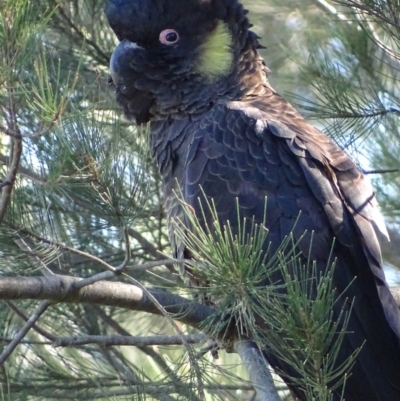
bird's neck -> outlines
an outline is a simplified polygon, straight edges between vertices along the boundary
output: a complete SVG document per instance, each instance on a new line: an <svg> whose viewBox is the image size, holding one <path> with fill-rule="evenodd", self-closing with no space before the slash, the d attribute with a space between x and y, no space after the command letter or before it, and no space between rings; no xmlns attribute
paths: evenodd
<svg viewBox="0 0 400 401"><path fill-rule="evenodd" d="M233 84L238 90L238 98L231 100L241 100L258 96L262 96L272 91L272 89L269 83L267 73L269 71L263 59L257 51L261 47L258 42L257 37L253 32L249 31L245 43L238 53L236 66L232 74L232 80Z"/></svg>
<svg viewBox="0 0 400 401"><path fill-rule="evenodd" d="M152 113L154 117L153 120L163 120L166 118L171 118L179 120L189 118L193 120L200 118L211 109L214 105L226 102L250 99L256 96L262 96L273 91L269 84L267 75L268 69L265 64L257 49L259 46L255 33L249 32L247 38L240 49L237 49L235 57L236 59L235 66L229 76L223 77L217 81L211 83L203 82L201 85L195 82L184 81L180 90L178 83L176 91L160 91L155 107ZM185 92L188 96L181 96Z"/></svg>

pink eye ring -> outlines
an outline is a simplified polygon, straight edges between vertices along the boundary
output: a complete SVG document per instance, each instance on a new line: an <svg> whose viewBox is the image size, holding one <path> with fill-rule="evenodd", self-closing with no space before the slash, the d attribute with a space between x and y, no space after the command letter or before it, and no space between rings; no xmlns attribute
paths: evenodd
<svg viewBox="0 0 400 401"><path fill-rule="evenodd" d="M179 34L173 29L165 29L160 33L159 38L160 43L167 45L171 45L177 43L179 40Z"/></svg>

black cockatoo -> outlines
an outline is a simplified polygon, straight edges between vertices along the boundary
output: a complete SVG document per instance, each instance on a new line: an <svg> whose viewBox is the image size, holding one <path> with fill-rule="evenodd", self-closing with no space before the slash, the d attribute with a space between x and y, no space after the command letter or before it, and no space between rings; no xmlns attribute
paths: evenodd
<svg viewBox="0 0 400 401"><path fill-rule="evenodd" d="M138 124L150 122L152 153L162 174L167 218L183 217L182 208L174 192L181 192L185 202L199 215L199 200L204 196L214 200L220 224L230 221L234 231L237 218L237 198L241 217L263 223L265 198L267 198L266 224L273 250L292 231L303 260L312 259L321 270L326 268L333 243L332 257L336 260L333 276L333 287L342 295L335 304L334 318L353 301L354 305L338 359L339 364L362 345L361 350L344 387L344 400L349 401L400 401L400 313L387 285L382 268L381 253L375 230L386 233L371 186L347 155L325 135L305 121L294 108L275 92L268 81L266 65L258 52L260 45L257 37L250 29L247 13L237 0L110 0L104 9L110 25L120 41L111 58L110 67L117 100L127 116ZM266 350L266 358L275 369L293 376L285 362ZM185 257L185 246L170 231L171 241L178 257ZM299 399L306 399L302 390L289 382L289 386ZM340 400L342 388L334 390L333 400ZM315 233L310 251L311 233Z"/></svg>

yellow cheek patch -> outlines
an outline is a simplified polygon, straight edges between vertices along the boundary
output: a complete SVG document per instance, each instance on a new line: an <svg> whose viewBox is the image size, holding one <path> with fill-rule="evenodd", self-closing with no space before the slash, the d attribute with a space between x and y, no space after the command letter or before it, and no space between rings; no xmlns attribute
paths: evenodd
<svg viewBox="0 0 400 401"><path fill-rule="evenodd" d="M214 29L208 36L205 41L200 47L200 53L196 71L207 78L212 79L225 75L230 71L233 62L232 39L228 26L220 20Z"/></svg>

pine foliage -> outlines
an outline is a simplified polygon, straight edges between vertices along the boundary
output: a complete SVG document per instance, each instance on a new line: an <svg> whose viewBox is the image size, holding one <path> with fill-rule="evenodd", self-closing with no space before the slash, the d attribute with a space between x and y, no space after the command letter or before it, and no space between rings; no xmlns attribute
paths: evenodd
<svg viewBox="0 0 400 401"><path fill-rule="evenodd" d="M0 277L38 277L56 275L90 278L107 270L115 273L114 281L160 289L190 298L200 295L186 286L171 261L147 268L139 268L148 262L164 260L171 256L158 174L148 152L148 131L136 128L123 118L108 85L108 62L116 41L104 18L104 0L4 0L0 8ZM220 350L218 361L205 351L204 336L190 338L199 331L181 322L171 324L173 316L158 316L100 304L56 302L42 303L28 299L2 301L0 308L0 356L29 318L42 307L43 313L0 368L0 400L181 400L252 399L254 393L238 357ZM374 175L380 201L393 229L399 224L400 175L399 84L400 49L399 2L395 0L302 1L247 0L255 30L262 38L273 85L358 159L365 170L396 171ZM312 264L305 269L299 265L294 250L284 259L280 251L267 265L258 251L268 234L264 228L247 221L239 238L220 226L189 236L176 221L179 233L199 259L191 266L204 276L206 297L215 300L220 326L212 318L202 326L202 331L221 340L231 318L240 323L240 336L253 338L259 346L273 347L280 356L301 371L302 385L310 399L330 400L327 384L345 385L344 375L355 356L337 370L331 371L336 348L330 354L331 361L321 357L325 348L332 347L332 332L340 341L341 333L328 316L336 295L327 276L321 277ZM274 268L284 272L288 265L299 272L296 278L289 275L285 284L288 297L276 300L276 289L258 286ZM178 338L172 346L142 343L136 346L108 346L105 342L115 336L137 338L161 335L165 339ZM256 322L260 318L272 328L267 337ZM388 260L400 267L400 260L387 248ZM317 289L317 298L310 302L308 284ZM61 346L66 340L81 339L84 344ZM290 236L281 248L295 249ZM314 338L307 348L301 345L307 336ZM290 397L281 385L281 398ZM286 342L281 342L284 327Z"/></svg>

